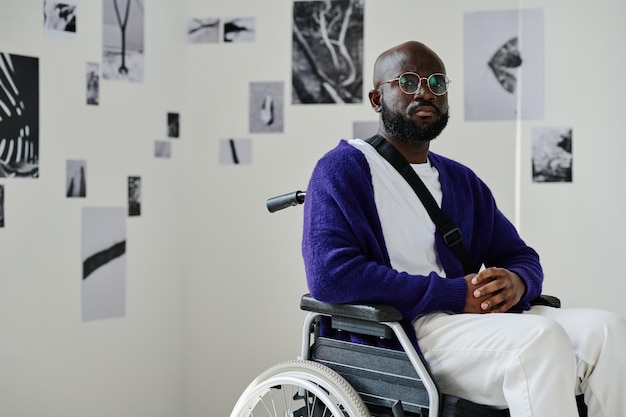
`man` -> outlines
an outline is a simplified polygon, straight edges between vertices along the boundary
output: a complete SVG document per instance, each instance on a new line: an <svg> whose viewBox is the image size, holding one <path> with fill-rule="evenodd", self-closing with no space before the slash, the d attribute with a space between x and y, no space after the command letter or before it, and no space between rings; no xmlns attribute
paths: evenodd
<svg viewBox="0 0 626 417"><path fill-rule="evenodd" d="M498 209L489 188L467 167L429 151L429 144L445 127L448 120L448 83L445 67L438 55L422 43L408 41L379 55L374 68L374 89L368 93L373 110L380 113L379 135L394 146L416 171L446 215L461 229L463 241L476 267L476 273L465 274L460 262L445 244L416 194L400 174L367 142L359 139L342 142L318 161L307 189L304 223L303 253L310 292L317 299L331 303L360 302L390 304L401 310L404 327L413 334L442 392L491 406L509 408L512 417L578 417L575 395L583 392L590 416L619 417L626 413L626 368L621 352L626 344L626 320L610 312L588 309L560 309L529 305L541 292L543 276L537 253L525 244L513 226Z"/></svg>

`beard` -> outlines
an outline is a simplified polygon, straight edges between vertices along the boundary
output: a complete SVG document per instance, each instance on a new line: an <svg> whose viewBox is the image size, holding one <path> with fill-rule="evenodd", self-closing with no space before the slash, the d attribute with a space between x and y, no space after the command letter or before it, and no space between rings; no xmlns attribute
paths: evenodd
<svg viewBox="0 0 626 417"><path fill-rule="evenodd" d="M437 109L437 118L435 122L431 124L415 125L414 122L406 118L404 114L398 113L393 113L383 100L381 113L383 125L388 134L402 141L409 143L417 143L428 142L434 139L441 133L448 123L449 117L449 112L442 113Z"/></svg>

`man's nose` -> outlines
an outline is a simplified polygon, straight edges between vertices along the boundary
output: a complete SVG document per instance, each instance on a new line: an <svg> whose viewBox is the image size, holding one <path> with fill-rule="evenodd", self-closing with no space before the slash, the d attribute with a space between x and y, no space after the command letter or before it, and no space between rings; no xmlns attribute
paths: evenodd
<svg viewBox="0 0 626 417"><path fill-rule="evenodd" d="M428 79L426 78L420 78L419 82L418 87L414 95L414 99L419 98L423 100L434 100L435 96L432 92L428 86Z"/></svg>
<svg viewBox="0 0 626 417"><path fill-rule="evenodd" d="M435 96L428 86L428 78L420 78L420 82L415 93L415 96L424 98L427 97L431 99L435 99Z"/></svg>

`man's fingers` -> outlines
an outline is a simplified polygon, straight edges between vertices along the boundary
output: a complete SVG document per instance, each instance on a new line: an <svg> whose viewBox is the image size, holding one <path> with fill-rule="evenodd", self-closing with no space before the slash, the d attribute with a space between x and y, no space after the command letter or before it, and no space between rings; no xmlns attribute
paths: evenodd
<svg viewBox="0 0 626 417"><path fill-rule="evenodd" d="M494 296L486 300L481 303L481 307L483 311L495 313L508 311L509 307L507 305L507 298L503 294L499 293Z"/></svg>
<svg viewBox="0 0 626 417"><path fill-rule="evenodd" d="M471 282L472 284L477 285L481 284L481 283L496 279L498 275L498 272L496 267L491 267L481 271L475 276L473 278Z"/></svg>
<svg viewBox="0 0 626 417"><path fill-rule="evenodd" d="M498 305L490 311L492 312L490 313L503 313L508 311L512 306L506 301Z"/></svg>
<svg viewBox="0 0 626 417"><path fill-rule="evenodd" d="M504 284L498 280L494 279L493 280L478 288L473 291L474 298L478 298L492 294L494 294L500 291L504 288Z"/></svg>

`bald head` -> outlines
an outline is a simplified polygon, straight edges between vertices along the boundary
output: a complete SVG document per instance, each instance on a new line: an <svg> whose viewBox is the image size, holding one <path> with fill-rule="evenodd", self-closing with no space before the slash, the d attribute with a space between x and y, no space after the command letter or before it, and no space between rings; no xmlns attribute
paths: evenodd
<svg viewBox="0 0 626 417"><path fill-rule="evenodd" d="M423 76L428 75L420 70L435 63L441 67L440 72L445 73L445 67L443 62L435 52L424 44L416 41L408 41L391 48L380 54L374 65L373 80L375 89L381 82L398 76L400 73L408 71L415 72Z"/></svg>

